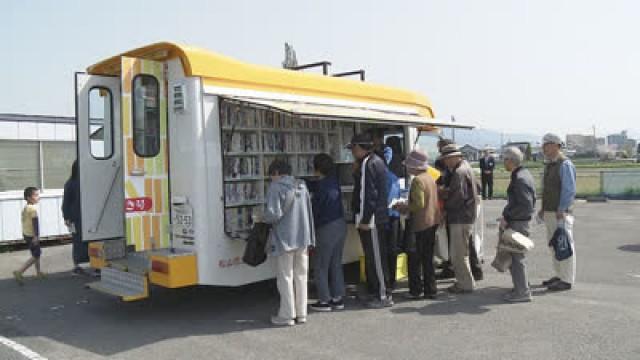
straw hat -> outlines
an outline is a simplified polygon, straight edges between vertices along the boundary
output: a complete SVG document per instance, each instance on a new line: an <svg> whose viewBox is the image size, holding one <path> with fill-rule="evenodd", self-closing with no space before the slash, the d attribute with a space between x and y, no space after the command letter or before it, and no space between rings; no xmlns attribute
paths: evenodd
<svg viewBox="0 0 640 360"><path fill-rule="evenodd" d="M456 144L451 144L444 146L440 151L440 155L439 159L444 159L452 157L463 157L463 155L459 148Z"/></svg>

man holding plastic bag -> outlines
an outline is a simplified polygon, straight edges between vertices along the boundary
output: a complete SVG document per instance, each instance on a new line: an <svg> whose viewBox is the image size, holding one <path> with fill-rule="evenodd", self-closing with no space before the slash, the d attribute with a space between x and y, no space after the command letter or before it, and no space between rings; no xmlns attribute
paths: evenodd
<svg viewBox="0 0 640 360"><path fill-rule="evenodd" d="M535 211L535 185L534 180L530 172L522 166L523 154L517 147L507 147L503 153L504 168L511 173L511 180L507 190L507 204L504 209L500 221L500 245L504 243L506 237L517 240L519 236L529 236L529 224ZM499 247L498 252L504 252L506 256L510 258L510 270L514 289L504 296L504 300L510 302L531 302L531 293L529 289L525 257L526 249L518 248L520 242L514 241L516 248L511 251Z"/></svg>
<svg viewBox="0 0 640 360"><path fill-rule="evenodd" d="M543 150L545 158L545 166L543 180L543 192L541 209L538 214L539 218L543 219L547 229L547 238L552 239L556 230L560 227L564 228L569 239L572 256L563 260L558 260L556 252L552 246L550 248L555 275L541 284L552 291L561 291L570 290L575 281L576 267L575 243L573 237L573 230L574 218L572 214L572 210L576 192L576 173L574 165L561 151L562 141L559 136L550 133L543 136Z"/></svg>

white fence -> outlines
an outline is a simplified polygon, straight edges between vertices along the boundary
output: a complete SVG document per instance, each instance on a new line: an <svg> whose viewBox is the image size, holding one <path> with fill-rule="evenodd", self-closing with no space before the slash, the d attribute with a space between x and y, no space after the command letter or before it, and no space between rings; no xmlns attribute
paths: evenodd
<svg viewBox="0 0 640 360"><path fill-rule="evenodd" d="M12 243L16 241L22 241L21 212L25 204L22 191L17 192L4 192L0 193L0 244ZM63 191L47 189L41 192L41 199L38 207L41 235L43 239L70 235L64 223L61 208Z"/></svg>

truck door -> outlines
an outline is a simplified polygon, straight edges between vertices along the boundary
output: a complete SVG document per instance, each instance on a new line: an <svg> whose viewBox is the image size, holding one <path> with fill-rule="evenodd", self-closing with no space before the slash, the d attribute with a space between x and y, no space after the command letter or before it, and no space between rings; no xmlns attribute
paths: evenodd
<svg viewBox="0 0 640 360"><path fill-rule="evenodd" d="M136 251L169 247L169 177L167 123L167 95L166 72L164 63L151 60L127 57L122 56L121 60L123 145L123 155L126 223L125 231L128 244L135 245Z"/></svg>
<svg viewBox="0 0 640 360"><path fill-rule="evenodd" d="M121 238L124 236L124 222L123 207L124 203L120 109L120 81L118 77L99 76L76 72L76 107L78 160L80 173L80 199L82 219L82 240L87 241Z"/></svg>

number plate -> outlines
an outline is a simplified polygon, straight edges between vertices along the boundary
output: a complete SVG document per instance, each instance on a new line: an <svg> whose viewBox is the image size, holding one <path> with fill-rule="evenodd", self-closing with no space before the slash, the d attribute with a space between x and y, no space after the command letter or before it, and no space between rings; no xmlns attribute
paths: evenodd
<svg viewBox="0 0 640 360"><path fill-rule="evenodd" d="M190 241L194 241L193 214L193 210L191 206L187 204L181 204L179 205L174 205L173 210L173 218L172 225L173 233L174 237Z"/></svg>

